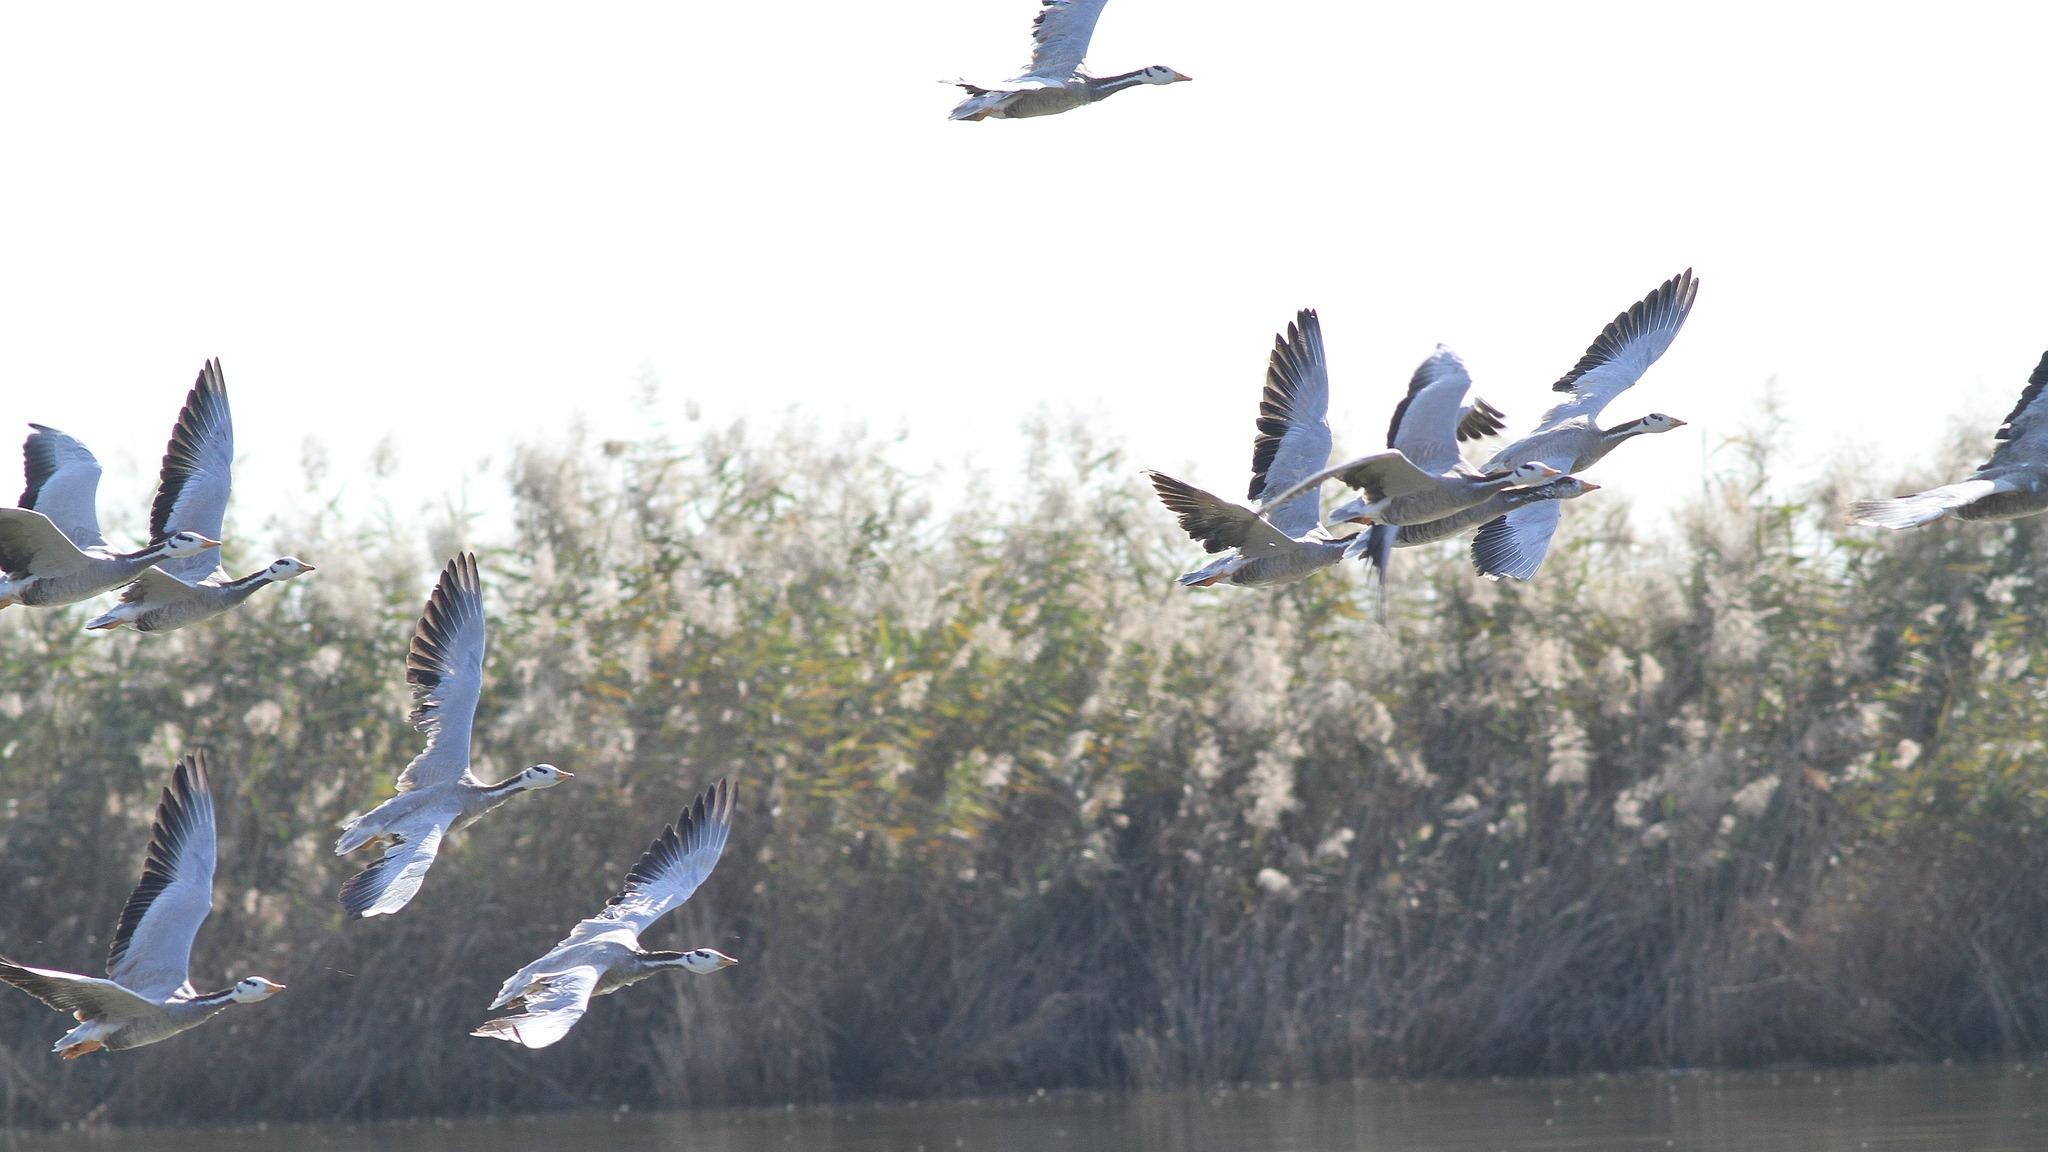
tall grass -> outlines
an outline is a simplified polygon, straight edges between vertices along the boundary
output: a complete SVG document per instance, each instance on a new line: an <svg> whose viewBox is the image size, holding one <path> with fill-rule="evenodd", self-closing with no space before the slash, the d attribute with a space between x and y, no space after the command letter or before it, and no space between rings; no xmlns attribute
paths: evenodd
<svg viewBox="0 0 2048 1152"><path fill-rule="evenodd" d="M1502 587L1471 579L1455 549L1403 554L1389 624L1374 622L1349 571L1274 592L1187 594L1170 583L1188 549L1115 453L1063 429L1010 496L946 517L873 444L790 435L528 448L512 465L510 537L313 517L291 528L321 572L218 622L163 637L86 637L77 611L0 613L0 952L25 962L94 972L137 868L157 787L180 751L213 750L223 838L215 908L194 955L202 988L254 971L291 984L289 993L148 1049L61 1065L44 1051L64 1022L20 993L0 994L0 1118L10 1123L408 1115L597 1104L680 1105L1101 1086L2014 1054L2048 1042L2048 870L2043 848L2041 541L2034 524L1935 529L1884 540L1841 527L1833 493L1779 494L1761 442L1658 542L1637 541L1617 509L1582 500L1538 582ZM544 759L579 773L573 785L515 801L446 846L420 897L399 917L345 924L332 896L352 866L329 855L335 823L377 801L415 750L400 672L406 636L434 572L457 545L481 549L493 631L476 747L485 776ZM719 946L743 963L714 977L671 977L598 1002L568 1040L538 1054L468 1037L500 980L600 904L653 833L711 778L739 776L739 823L719 872L650 946Z"/></svg>

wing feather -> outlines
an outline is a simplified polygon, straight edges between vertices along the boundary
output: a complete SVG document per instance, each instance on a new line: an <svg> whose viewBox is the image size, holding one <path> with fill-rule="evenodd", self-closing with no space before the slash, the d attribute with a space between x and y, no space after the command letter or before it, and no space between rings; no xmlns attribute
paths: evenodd
<svg viewBox="0 0 2048 1152"><path fill-rule="evenodd" d="M1548 545L1559 521L1562 509L1559 500L1545 500L1516 508L1483 526L1475 536L1471 548L1471 555L1476 572L1494 580L1512 578L1525 581L1533 578L1547 554Z"/></svg>
<svg viewBox="0 0 2048 1152"><path fill-rule="evenodd" d="M1025 76L1057 84L1065 82L1079 69L1085 57L1095 26L1107 0L1044 0L1033 22L1033 53Z"/></svg>
<svg viewBox="0 0 2048 1152"><path fill-rule="evenodd" d="M1292 542L1283 532L1251 510L1161 473L1150 471L1146 473L1163 504L1176 515L1183 530L1212 553L1234 549L1283 547Z"/></svg>
<svg viewBox="0 0 2048 1152"><path fill-rule="evenodd" d="M563 943L628 926L637 936L669 911L685 902L714 870L730 834L735 787L723 777L695 797L674 823L663 829L628 874L624 884L599 915L583 920Z"/></svg>
<svg viewBox="0 0 2048 1152"><path fill-rule="evenodd" d="M1459 358L1449 349L1439 344L1434 354L1421 364L1411 378L1408 391L1394 411L1388 434L1388 447L1397 449L1416 467L1427 473L1444 474L1456 468L1461 460L1456 444L1466 416L1464 400L1471 378Z"/></svg>
<svg viewBox="0 0 2048 1152"><path fill-rule="evenodd" d="M416 626L407 657L406 674L415 702L409 718L415 729L429 736L425 746L396 781L397 792L457 779L469 768L472 726L481 691L487 642L484 609L475 554L466 552L448 561Z"/></svg>
<svg viewBox="0 0 2048 1152"><path fill-rule="evenodd" d="M1985 468L2017 463L2039 466L2048 460L2048 404L2042 403L2044 385L2048 385L2048 353L2044 353L2015 406L1994 435L1999 442Z"/></svg>
<svg viewBox="0 0 2048 1152"><path fill-rule="evenodd" d="M187 985L190 952L196 934L210 912L216 851L215 818L204 753L195 753L177 761L171 784L161 794L142 875L121 913L108 955L107 973L116 983L160 1004Z"/></svg>
<svg viewBox="0 0 2048 1152"><path fill-rule="evenodd" d="M1552 390L1571 394L1570 399L1557 404L1541 423L1546 427L1571 414L1597 415L1607 404L1632 385L1663 354L1683 326L1696 299L1698 283L1690 268L1663 284L1611 321L1571 370L1555 383Z"/></svg>
<svg viewBox="0 0 2048 1152"><path fill-rule="evenodd" d="M418 892L436 857L446 829L446 824L436 823L417 839L403 839L386 849L380 858L349 879L339 893L339 901L353 919L392 914L402 909Z"/></svg>
<svg viewBox="0 0 2048 1152"><path fill-rule="evenodd" d="M1272 492L1295 485L1304 477L1328 464L1333 439L1328 422L1329 379L1318 315L1313 309L1302 309L1284 333L1277 336L1271 353L1257 423L1249 499L1261 504ZM1283 506L1276 506L1266 515L1281 533L1297 539L1317 525L1319 505L1315 498L1299 497Z"/></svg>
<svg viewBox="0 0 2048 1152"><path fill-rule="evenodd" d="M163 459L158 490L152 503L150 524L152 541L180 531L196 532L212 539L222 539L225 510L229 497L234 449L232 421L219 360L207 360L186 400ZM189 557L160 560L159 567L188 583L197 583L213 576L221 568L219 548L208 548Z"/></svg>
<svg viewBox="0 0 2048 1152"><path fill-rule="evenodd" d="M73 571L86 564L89 559L59 527L40 512L26 508L0 508L0 572L23 575L51 576Z"/></svg>
<svg viewBox="0 0 2048 1152"><path fill-rule="evenodd" d="M27 967L0 957L0 980L21 989L56 1011L75 1014L79 1020L91 1020L110 1016L118 1018L139 1018L152 1014L157 1006L110 980L61 971Z"/></svg>
<svg viewBox="0 0 2048 1152"><path fill-rule="evenodd" d="M97 518L96 499L102 468L94 455L77 439L51 427L31 423L33 431L24 443L26 486L18 505L43 513L79 550L105 544Z"/></svg>
<svg viewBox="0 0 2048 1152"><path fill-rule="evenodd" d="M586 1010L601 973L595 966L586 964L543 977L527 987L521 998L523 1009L519 1014L488 1020L470 1034L521 1044L530 1049L544 1048L560 1040L579 1020Z"/></svg>

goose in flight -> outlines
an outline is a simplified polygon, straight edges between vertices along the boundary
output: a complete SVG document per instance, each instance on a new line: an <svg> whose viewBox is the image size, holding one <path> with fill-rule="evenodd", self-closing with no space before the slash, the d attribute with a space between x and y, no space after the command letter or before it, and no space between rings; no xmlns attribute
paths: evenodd
<svg viewBox="0 0 2048 1152"><path fill-rule="evenodd" d="M653 842L629 873L622 888L597 915L580 922L549 951L505 981L490 1010L513 1008L517 1013L488 1020L471 1035L505 1040L538 1050L559 1041L584 1014L592 997L609 994L665 970L681 968L701 975L738 963L715 949L700 948L685 952L643 950L638 937L663 915L687 901L714 869L730 833L734 788L722 778L700 794Z"/></svg>
<svg viewBox="0 0 2048 1152"><path fill-rule="evenodd" d="M189 516L174 521L152 517L152 536L146 547L132 552L117 552L106 545L97 519L96 500L101 467L95 456L77 439L54 428L31 423L32 433L23 444L27 486L17 508L0 508L0 609L11 605L60 606L84 600L127 583L157 563L212 562L204 557L217 554L221 524L217 516L209 524ZM217 401L225 412L225 401L204 372L186 400L177 428L203 419ZM158 495L184 482L167 455Z"/></svg>
<svg viewBox="0 0 2048 1152"><path fill-rule="evenodd" d="M1312 473L1260 507L1263 516L1295 499L1311 498L1325 480L1336 479L1363 493L1363 499L1351 501L1333 511L1332 518L1399 527L1441 518L1474 506L1503 489L1533 484L1562 475L1561 470L1534 460L1504 469L1474 470L1459 457L1454 444L1470 379L1460 359L1441 345L1414 373L1407 395L1396 413L1392 431L1402 434L1412 420L1422 460L1412 460L1401 448L1392 448ZM1355 555L1366 547L1363 534L1350 539L1349 550Z"/></svg>
<svg viewBox="0 0 2048 1152"><path fill-rule="evenodd" d="M950 119L976 121L988 118L1007 118L1052 115L1101 100L1121 90L1141 84L1167 84L1192 79L1168 67L1156 65L1133 72L1099 77L1086 75L1079 71L1105 0L1044 0L1033 24L1033 55L1024 74L1012 80L985 85L954 81L969 94L950 112Z"/></svg>
<svg viewBox="0 0 2048 1152"><path fill-rule="evenodd" d="M1638 435L1667 432L1687 422L1658 412L1604 429L1596 423L1603 409L1630 386L1665 352L1685 322L1695 301L1698 283L1690 268L1670 279L1611 321L1572 369L1552 386L1554 391L1568 394L1542 416L1534 432L1499 451L1487 467L1501 467L1510 461L1537 460L1565 472L1583 472L1622 443ZM1562 510L1558 501L1539 501L1525 505L1484 526L1474 540L1471 554L1477 571L1490 578L1531 579L1541 564Z"/></svg>
<svg viewBox="0 0 2048 1152"><path fill-rule="evenodd" d="M234 1004L260 1002L284 990L284 986L253 975L220 992L198 993L188 980L189 956L196 933L210 912L216 853L214 811L203 752L180 759L159 802L142 877L123 908L112 940L105 978L23 966L0 957L0 980L26 991L56 1011L70 1013L78 1023L52 1049L67 1061L98 1050L118 1051L151 1044L192 1028Z"/></svg>
<svg viewBox="0 0 2048 1152"><path fill-rule="evenodd" d="M1988 460L1962 481L1891 499L1857 501L1850 506L1851 522L1895 531L1952 518L1963 520L1994 520L2016 518L2048 510L2048 404L2041 399L2048 380L2048 353L2044 353L2012 411L1993 435L1997 443Z"/></svg>
<svg viewBox="0 0 2048 1152"><path fill-rule="evenodd" d="M486 639L481 589L474 554L463 552L446 565L415 629L407 655L406 674L415 701L409 721L428 738L426 746L395 781L395 795L369 812L348 821L334 851L341 856L375 843L381 855L344 884L338 899L353 919L398 912L418 892L446 833L461 830L520 792L549 788L575 775L540 762L497 784L485 784L470 772L471 729L481 690Z"/></svg>
<svg viewBox="0 0 2048 1152"><path fill-rule="evenodd" d="M230 491L234 448L231 416L219 362L208 361L179 421L163 461L161 482L151 509L151 535L162 535L172 525L185 525L218 537ZM133 578L114 607L86 622L89 630L109 630L125 626L139 632L169 631L229 611L259 589L315 570L315 566L288 555L249 575L235 580L221 567L217 545L192 555L163 560Z"/></svg>

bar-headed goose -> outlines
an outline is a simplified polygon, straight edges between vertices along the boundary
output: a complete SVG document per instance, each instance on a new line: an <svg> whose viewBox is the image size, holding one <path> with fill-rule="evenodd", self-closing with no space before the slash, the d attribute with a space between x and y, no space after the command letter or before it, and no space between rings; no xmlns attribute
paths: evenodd
<svg viewBox="0 0 2048 1152"><path fill-rule="evenodd" d="M1133 72L1096 78L1079 71L1105 0L1044 0L1033 24L1034 52L1024 75L1005 82L980 85L961 80L953 82L970 94L951 111L949 119L976 121L988 118L1034 117L1055 114L1101 100L1121 90L1141 84L1167 84L1192 79L1170 68L1156 65Z"/></svg>
<svg viewBox="0 0 2048 1152"><path fill-rule="evenodd" d="M52 1049L68 1061L97 1050L119 1051L154 1043L198 1025L233 1004L259 1002L285 989L262 977L245 977L227 990L201 994L192 987L188 975L190 951L197 932L210 912L216 853L214 810L203 753L178 760L170 786L161 795L141 879L122 910L109 953L106 979L48 969L31 968L0 958L0 980L22 989L55 1010L72 1014L78 1022Z"/></svg>
<svg viewBox="0 0 2048 1152"><path fill-rule="evenodd" d="M59 606L84 600L124 584L158 563L200 562L217 553L221 528L218 517L209 522L193 517L160 520L153 515L151 540L142 550L117 552L106 545L97 517L96 496L102 468L94 455L77 439L54 428L31 423L32 433L23 444L27 485L17 508L0 509L0 609L12 605ZM186 399L177 427L182 430L218 403L224 412L225 394L218 392L218 364L210 361ZM177 481L168 454L158 496Z"/></svg>
<svg viewBox="0 0 2048 1152"><path fill-rule="evenodd" d="M334 851L342 856L373 843L382 850L378 859L344 883L338 898L352 918L396 913L418 892L446 833L461 830L520 792L551 787L574 776L549 764L536 764L497 784L485 784L470 772L471 730L481 691L486 643L485 618L475 555L465 552L447 563L415 629L406 660L406 676L413 693L412 725L428 736L426 745L394 783L397 794L369 812L348 821Z"/></svg>
<svg viewBox="0 0 2048 1152"><path fill-rule="evenodd" d="M1365 497L1334 510L1332 518L1398 526L1441 518L1470 507L1507 488L1532 484L1561 475L1560 470L1536 461L1484 472L1471 468L1456 453L1455 438L1470 380L1462 362L1448 348L1441 347L1418 368L1395 419L1396 431L1414 420L1416 429L1434 429L1432 435L1421 437L1423 460L1417 463L1396 447L1315 472L1282 492L1261 513L1318 490L1324 482L1333 478L1361 491ZM1361 538L1353 537L1351 548L1363 550Z"/></svg>
<svg viewBox="0 0 2048 1152"><path fill-rule="evenodd" d="M2044 385L2048 385L2048 353L2044 353L2016 404L1994 435L1998 443L1988 460L1963 481L1891 499L1857 501L1850 506L1851 522L1898 531L1952 518L1963 520L1994 520L2016 518L2048 510L2048 403L2043 402Z"/></svg>
<svg viewBox="0 0 2048 1152"><path fill-rule="evenodd" d="M1696 297L1698 284L1690 268L1663 284L1611 321L1572 369L1553 385L1553 390L1569 394L1545 413L1532 433L1499 451L1487 466L1501 467L1512 461L1538 460L1566 472L1583 472L1622 443L1640 434L1667 432L1686 423L1660 412L1604 429L1596 423L1604 407L1639 380L1670 345L1685 322ZM1540 501L1526 505L1485 526L1472 542L1474 567L1490 578L1530 579L1541 565L1562 510L1557 501Z"/></svg>
<svg viewBox="0 0 2048 1152"><path fill-rule="evenodd" d="M151 509L152 535L160 535L171 525L187 525L218 537L230 493L234 445L231 415L218 360L208 362L193 390L193 399L181 416L162 464L162 479ZM125 626L141 633L172 630L227 612L259 589L316 570L314 566L289 555L237 580L221 568L217 546L192 555L161 561L139 574L124 590L118 605L86 622L89 630L108 630Z"/></svg>
<svg viewBox="0 0 2048 1152"><path fill-rule="evenodd" d="M505 1040L538 1050L560 1040L584 1014L592 997L609 994L667 969L683 969L702 975L737 963L715 949L699 948L684 952L643 950L638 937L662 916L687 901L714 869L730 833L734 788L722 778L700 794L654 841L629 873L622 888L599 914L580 922L548 952L513 975L504 984L489 1010L511 1007L518 1013L485 1021L472 1035Z"/></svg>

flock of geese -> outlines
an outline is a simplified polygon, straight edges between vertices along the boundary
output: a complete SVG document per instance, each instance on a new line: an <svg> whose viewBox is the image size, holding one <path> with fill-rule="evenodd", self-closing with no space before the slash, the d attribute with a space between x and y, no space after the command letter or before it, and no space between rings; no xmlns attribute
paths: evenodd
<svg viewBox="0 0 2048 1152"><path fill-rule="evenodd" d="M1178 578L1187 586L1288 584L1352 558L1364 559L1383 593L1393 550L1440 541L1477 527L1470 549L1474 568L1488 578L1530 580L1541 566L1565 502L1600 487L1577 476L1628 440L1685 424L1659 412L1603 428L1599 417L1666 352L1691 312L1699 284L1687 269L1618 315L1552 388L1562 396L1527 434L1473 466L1460 445L1504 432L1505 414L1476 396L1460 358L1441 345L1415 372L1392 415L1385 449L1332 466L1324 337L1317 313L1303 309L1274 342L1260 404L1247 507L1155 471L1146 475L1183 530L1218 558ZM0 605L57 608L120 589L119 602L84 626L152 633L182 628L229 611L260 589L316 570L290 555L237 579L219 565L234 452L232 422L220 363L208 361L188 395L163 458L144 548L118 552L105 541L96 514L101 465L79 439L36 423L24 445L26 487L17 508L0 509ZM148 1045L196 1026L233 1004L265 1001L285 986L253 975L220 992L198 992L189 979L190 948L211 907L216 850L214 801L204 752L179 758L158 806L141 876L117 923L104 978L0 961L0 977L77 1022L54 1046L63 1059ZM393 796L345 824L336 855L374 848L376 857L343 885L338 899L350 919L398 913L420 890L444 839L521 793L552 788L574 774L542 762L493 784L471 772L472 726L482 687L486 637L482 587L473 553L448 562L415 628L405 660L415 726L427 743L396 780ZM696 796L657 836L604 907L505 982L474 1034L540 1049L563 1038L592 1000L671 968L706 974L737 962L714 949L648 950L638 938L708 879L730 836L735 787L722 778ZM1898 530L1951 518L1999 520L2048 510L2048 354L2002 426L1991 459L1963 481L1900 497L1853 504L1854 522ZM1041 0L1029 70L1002 84L957 83L969 94L950 114L960 120L1056 115L1134 86L1188 80L1166 66L1095 78L1080 65L1105 0ZM1322 486L1333 479L1357 492L1326 518L1362 530L1338 537L1320 515Z"/></svg>
<svg viewBox="0 0 2048 1152"><path fill-rule="evenodd" d="M105 978L24 965L0 956L0 978L77 1021L53 1048L64 1059L143 1046L192 1028L236 1003L259 1003L286 987L253 975L222 991L200 993L189 981L190 948L211 907L216 854L214 805L204 752L179 758L158 805L141 878L122 910L110 948ZM409 719L427 742L395 782L395 795L345 823L336 855L375 848L376 858L343 885L338 900L351 919L397 913L418 893L447 833L466 827L519 793L550 788L575 775L547 763L534 764L502 782L484 783L470 769L472 726L482 687L487 632L476 556L465 552L447 563L411 636L405 668L415 703ZM592 1000L669 969L709 973L737 962L710 947L681 952L642 948L638 937L658 919L687 900L713 871L730 833L735 787L722 778L698 795L654 840L603 909L576 924L567 937L507 980L475 1035L541 1048L562 1039ZM1 524L29 526L0 541L57 535L64 543L0 554L15 603L62 606L130 578L122 604L148 597L135 589L152 578L202 590L245 582L192 582L149 563L208 560L201 552L217 548L230 451L203 485L190 480L188 419L181 419L165 461L149 548L119 555L105 549L92 522L98 466L75 439L37 425L26 446L29 491ZM209 363L185 410L202 403L213 414L214 444L232 443L218 362ZM226 610L236 601L212 601L213 610L149 628L147 613L124 619L142 631L174 627ZM70 537L58 525L92 529L90 536ZM294 575L313 567L291 560ZM155 608L191 598L152 601ZM215 535L174 525L201 525Z"/></svg>

